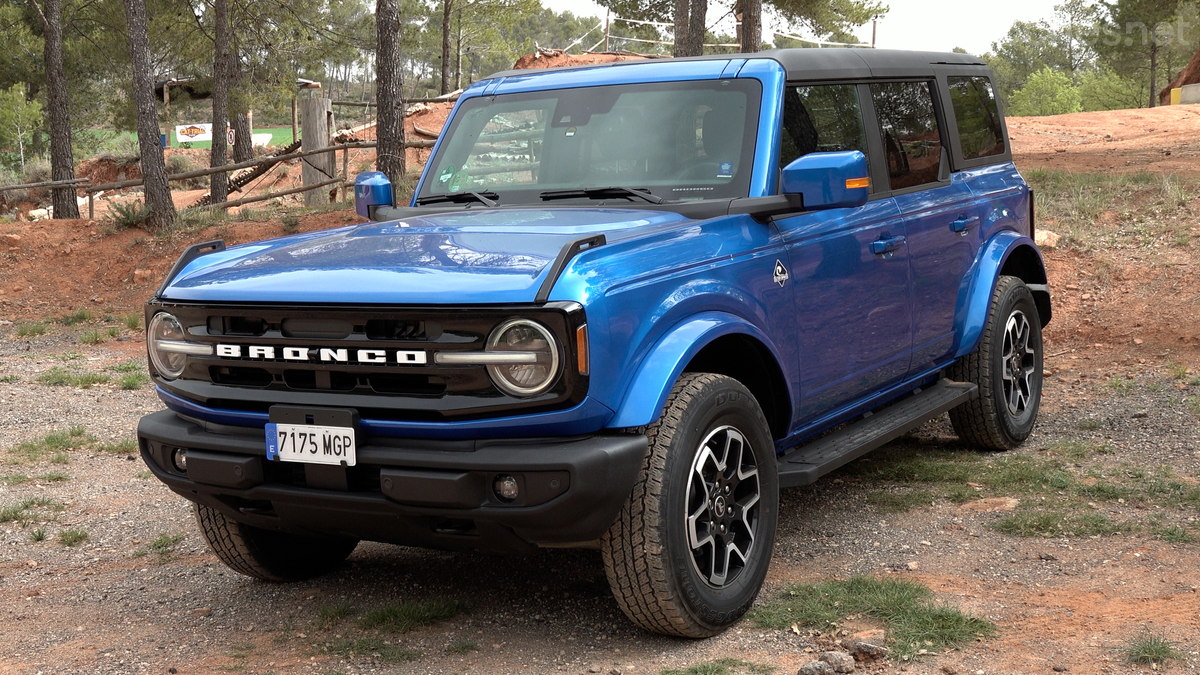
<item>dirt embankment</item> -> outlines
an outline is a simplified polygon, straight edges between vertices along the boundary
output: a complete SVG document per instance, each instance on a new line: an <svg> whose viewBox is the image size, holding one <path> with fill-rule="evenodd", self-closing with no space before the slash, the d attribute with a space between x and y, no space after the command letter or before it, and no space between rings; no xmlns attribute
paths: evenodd
<svg viewBox="0 0 1200 675"><path fill-rule="evenodd" d="M1166 107L1082 113L1041 117L1009 118L1007 122L1015 159L1020 169L1042 168L1074 172L1130 172L1145 171L1164 174L1191 174L1200 172L1200 104Z"/></svg>

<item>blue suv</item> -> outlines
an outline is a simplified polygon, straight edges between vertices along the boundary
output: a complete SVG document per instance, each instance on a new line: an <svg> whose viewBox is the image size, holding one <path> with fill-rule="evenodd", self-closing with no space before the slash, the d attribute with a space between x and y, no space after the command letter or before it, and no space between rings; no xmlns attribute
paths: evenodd
<svg viewBox="0 0 1200 675"><path fill-rule="evenodd" d="M195 504L199 527L218 558L240 573L275 582L315 576L337 567L362 540L447 549L526 554L540 547L599 548L613 593L630 620L649 630L686 637L712 636L738 619L756 599L772 555L781 488L806 484L945 412L964 443L988 450L1010 450L1028 437L1036 420L1042 386L1042 329L1052 318L1046 272L1034 241L1033 194L1015 168L990 69L969 55L865 50L805 49L496 74L462 94L407 206L393 205L393 188L380 173L358 176L356 206L372 222L228 248L219 240L189 248L146 307L150 369L166 410L143 417L137 430L143 459L159 479Z"/></svg>

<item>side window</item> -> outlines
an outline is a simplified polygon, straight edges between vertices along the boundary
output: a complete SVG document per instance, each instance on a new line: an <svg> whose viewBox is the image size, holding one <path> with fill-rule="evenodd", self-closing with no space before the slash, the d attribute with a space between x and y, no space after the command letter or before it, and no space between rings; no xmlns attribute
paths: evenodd
<svg viewBox="0 0 1200 675"><path fill-rule="evenodd" d="M865 131L856 85L816 85L812 86L788 86L784 96L783 129L780 156L781 168L808 153L857 150L867 154Z"/></svg>
<svg viewBox="0 0 1200 675"><path fill-rule="evenodd" d="M1002 154L1005 152L1005 143L996 101L991 83L987 77L952 76L947 78L964 160Z"/></svg>
<svg viewBox="0 0 1200 675"><path fill-rule="evenodd" d="M942 143L929 82L905 82L901 83L882 83L870 85L885 152L891 189L896 190L933 183L938 180L941 157Z"/></svg>

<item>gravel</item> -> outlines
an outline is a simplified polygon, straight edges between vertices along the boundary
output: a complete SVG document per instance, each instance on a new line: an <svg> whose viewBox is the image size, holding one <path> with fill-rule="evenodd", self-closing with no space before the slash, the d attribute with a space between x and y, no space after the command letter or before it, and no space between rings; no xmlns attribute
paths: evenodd
<svg viewBox="0 0 1200 675"><path fill-rule="evenodd" d="M0 507L43 496L66 507L36 523L0 522L0 672L55 673L275 672L568 673L655 673L724 657L771 665L791 674L823 652L850 649L854 632L872 627L853 622L834 632L765 630L745 621L713 640L682 642L633 629L609 594L598 552L549 550L528 558L504 558L363 543L341 570L320 579L287 585L258 583L227 570L209 553L195 528L189 503L146 475L138 458L86 449L69 452L70 464L3 464L0 475L26 474L34 478L22 484L0 486ZM856 664L857 672L942 672L942 666L968 673L999 668L1028 672L1014 641L1031 639L1015 629L1030 617L1058 616L1063 592L1174 598L1188 608L1195 600L1197 550L1194 544L1166 545L1140 533L1098 538L1018 539L989 528L1004 512L970 511L946 501L898 514L875 513L866 498L882 487L840 471L810 488L784 491L776 552L763 598L772 597L790 583L863 573L905 576L929 585L941 598L1000 624L1000 641L907 664L882 660ZM12 459L8 449L56 430L80 424L104 443L130 438L141 414L162 408L150 387L126 392L109 383L85 390L36 384L37 373L63 363L91 372L141 357L141 345L115 341L92 347L79 346L66 333L20 340L12 327L0 327L0 376L17 375L18 382L0 382L0 463ZM1040 428L1015 455L1035 456L1064 439L1095 441L1116 449L1110 460L1148 467L1171 465L1180 477L1200 476L1200 426L1188 401L1199 388L1178 389L1163 373L1139 372L1133 392L1122 396L1091 382L1050 382ZM473 609L463 616L401 636L359 629L355 615L384 602L463 598ZM1082 673L1111 657L1120 634L1096 638L1036 633L1026 652L1044 654L1046 672L1056 663ZM412 663L392 664L368 653L343 656L322 653L319 645L367 635L422 653ZM945 417L928 424L903 443L953 448L952 432ZM353 614L332 626L319 625L318 611L347 600ZM1153 508L1106 503L1114 518L1146 520ZM59 544L55 535L66 528L83 528L89 537L73 548ZM1195 618L1177 627L1180 643L1197 644ZM1040 589L1055 594L1043 607L1017 599ZM37 477L64 469L71 479L53 483ZM179 540L157 551L150 545L161 536ZM47 531L44 542L30 541L36 528Z"/></svg>

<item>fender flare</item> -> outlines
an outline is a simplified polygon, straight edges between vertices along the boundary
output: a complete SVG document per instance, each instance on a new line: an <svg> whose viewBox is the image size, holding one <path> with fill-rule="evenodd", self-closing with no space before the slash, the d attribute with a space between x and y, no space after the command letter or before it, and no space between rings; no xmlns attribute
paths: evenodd
<svg viewBox="0 0 1200 675"><path fill-rule="evenodd" d="M960 293L955 332L959 339L955 354L956 358L969 354L977 348L987 321L991 298L1000 275L1010 257L1019 250L1028 250L1035 256L1037 267L1032 273L1040 278L1024 279L1033 293L1040 312L1043 326L1049 322L1050 306L1045 266L1041 254L1032 239L1017 232L1006 230L993 235L981 248L974 264L969 284L964 285L964 291Z"/></svg>
<svg viewBox="0 0 1200 675"><path fill-rule="evenodd" d="M621 402L607 428L630 428L648 425L659 419L671 390L687 365L705 347L718 338L733 334L747 335L765 345L778 365L782 362L775 347L761 330L741 317L723 312L704 312L689 317L679 322L662 335L642 360L636 372L629 382Z"/></svg>

